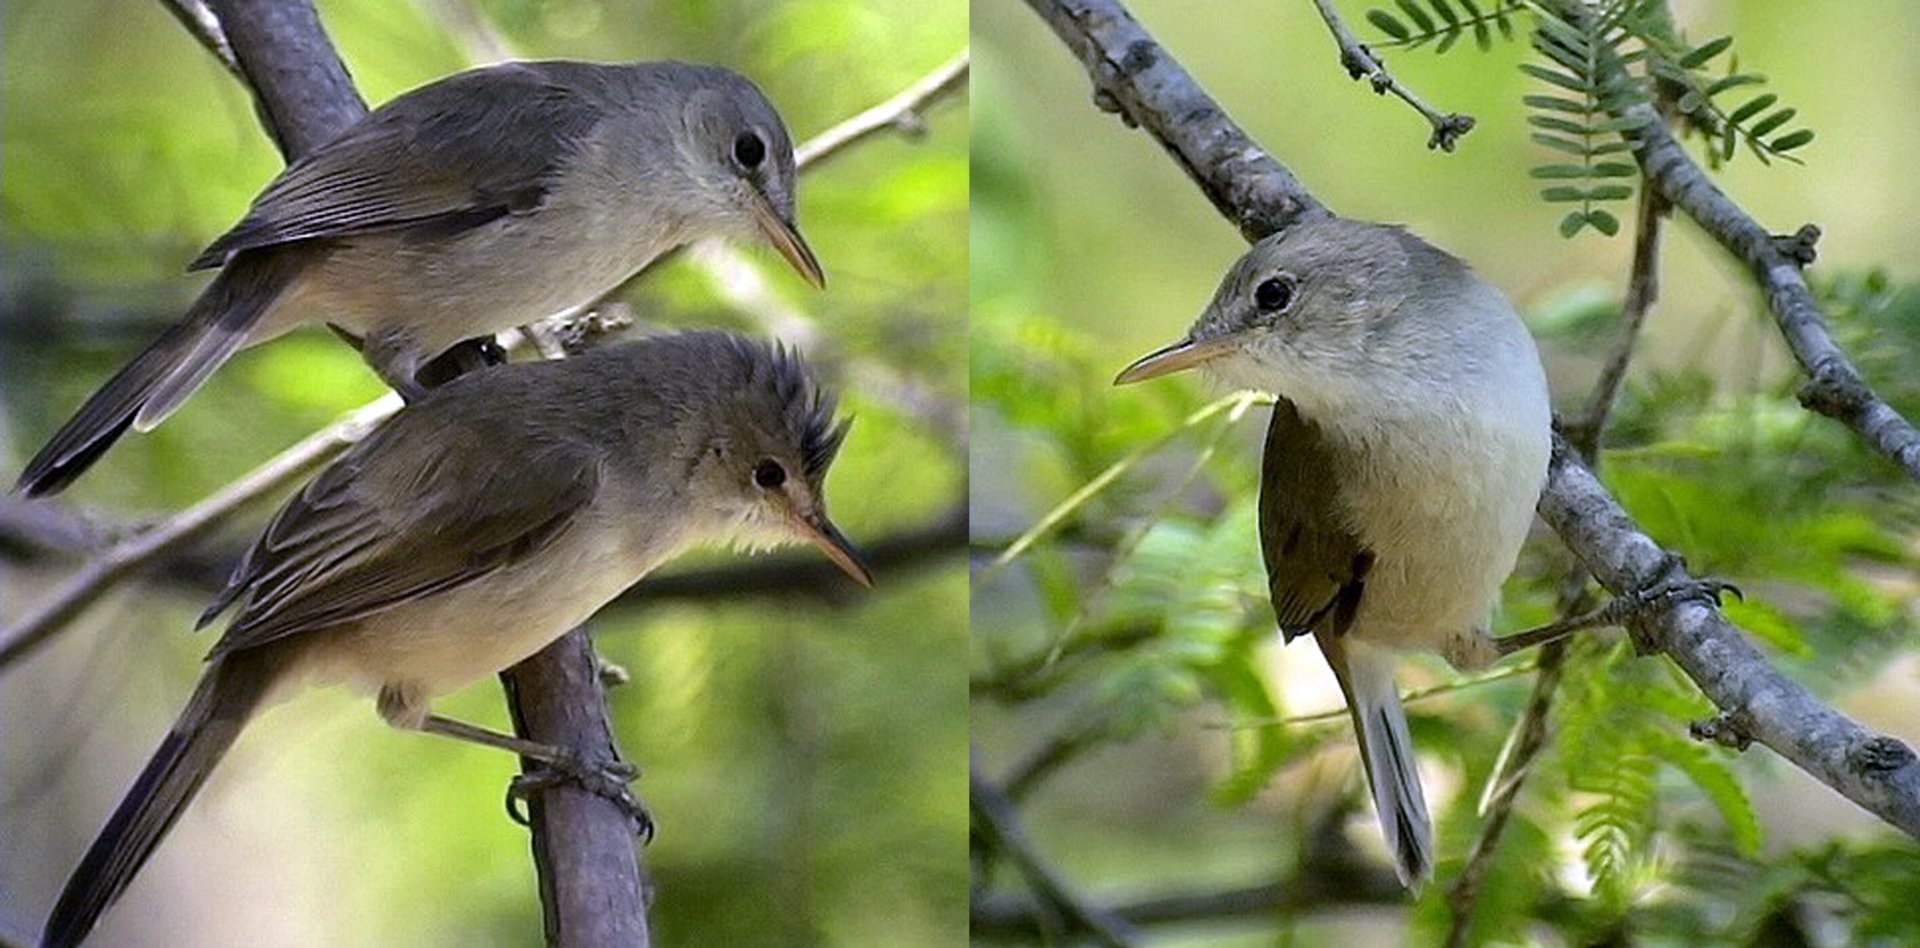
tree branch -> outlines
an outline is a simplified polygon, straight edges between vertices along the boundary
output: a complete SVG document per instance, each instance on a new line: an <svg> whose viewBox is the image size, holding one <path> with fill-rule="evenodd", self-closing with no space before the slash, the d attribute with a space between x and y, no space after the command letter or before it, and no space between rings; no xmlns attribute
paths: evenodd
<svg viewBox="0 0 1920 948"><path fill-rule="evenodd" d="M1002 791L982 774L977 759L970 762L970 804L973 833L1017 868L1056 926L1088 934L1099 944L1108 948L1125 948L1135 943L1137 937L1126 923L1110 913L1079 900L1037 853L1021 828L1015 808Z"/></svg>
<svg viewBox="0 0 1920 948"><path fill-rule="evenodd" d="M617 805L581 786L563 781L532 795L527 808L531 845L538 874L546 944L557 946L603 946L607 948L647 948L650 938L645 916L653 895L626 816ZM526 738L568 749L587 762L618 762L621 758L612 734L603 682L586 627L578 627L501 675L516 732ZM523 758L522 772L530 772L542 765Z"/></svg>
<svg viewBox="0 0 1920 948"><path fill-rule="evenodd" d="M1382 60L1350 31L1329 0L1314 0L1314 4L1333 37L1339 50L1340 62L1354 80L1366 79L1376 94L1392 93L1413 108L1429 123L1432 131L1427 146L1451 153L1458 140L1474 127L1475 121L1472 116L1459 113L1442 113L1430 106L1388 72Z"/></svg>
<svg viewBox="0 0 1920 948"><path fill-rule="evenodd" d="M1620 114L1646 123L1630 137L1638 144L1634 152L1646 178L1668 199L1747 266L1765 294L1769 308L1789 348L1809 379L1799 394L1803 406L1837 420L1855 430L1870 446L1920 480L1920 431L1873 392L1832 337L1801 271L1810 261L1818 230L1809 225L1792 237L1780 238L1770 233L1724 193L1690 157L1651 105L1641 104Z"/></svg>
<svg viewBox="0 0 1920 948"><path fill-rule="evenodd" d="M954 57L894 96L815 135L796 149L796 164L801 167L815 166L826 162L849 147L871 136L893 130L912 139L924 134L925 126L922 115L930 106L947 97L966 90L970 66L970 50L964 49Z"/></svg>
<svg viewBox="0 0 1920 948"><path fill-rule="evenodd" d="M1776 672L1713 605L1676 598L1636 632L1671 656L1727 716L1718 728L1759 740L1811 775L1907 833L1920 836L1920 762L1909 747L1890 737L1870 733ZM1251 143L1115 0L1027 0L1087 67L1094 86L1131 121L1156 136L1244 236L1255 239L1305 213L1327 213L1282 166ZM1636 528L1567 443L1558 436L1539 513L1603 585L1616 595L1646 590L1686 577L1673 559ZM1741 256L1768 264L1755 272L1775 288L1769 299L1802 315L1793 323L1828 374L1846 363L1824 332L1796 268L1781 265L1773 240L1731 205L1711 184L1683 173L1691 165L1656 121L1641 150L1644 167L1668 198L1713 231L1736 217L1752 226L1736 229ZM1190 143L1238 142L1232 156L1190 147ZM1168 103L1194 106L1174 112L1161 108ZM1874 430L1897 435L1897 426L1884 425ZM1907 464L1900 449L1889 453Z"/></svg>
<svg viewBox="0 0 1920 948"><path fill-rule="evenodd" d="M1119 3L1108 0L1026 0L1080 60L1093 81L1095 106L1118 114L1129 127L1141 127L1161 144L1215 206L1250 242L1280 230L1301 218L1330 214L1293 174L1251 140Z"/></svg>
<svg viewBox="0 0 1920 948"><path fill-rule="evenodd" d="M147 529L130 534L84 564L15 625L0 632L0 671L29 655L120 581L178 552L225 524L235 513L297 481L364 437L370 430L400 407L399 397L389 394L310 436L187 509ZM9 496L3 505L10 509L54 511L51 504L23 502ZM43 525L53 523L44 513L33 521Z"/></svg>

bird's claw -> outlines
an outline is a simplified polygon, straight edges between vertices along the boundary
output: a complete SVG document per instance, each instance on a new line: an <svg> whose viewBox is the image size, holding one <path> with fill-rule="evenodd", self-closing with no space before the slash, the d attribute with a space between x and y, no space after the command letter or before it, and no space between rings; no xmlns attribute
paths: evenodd
<svg viewBox="0 0 1920 948"><path fill-rule="evenodd" d="M590 763L576 759L561 765L537 763L511 780L506 791L505 806L510 819L523 826L529 826L531 821L520 805L537 794L560 784L572 784L615 804L635 824L635 834L648 844L655 835L656 825L648 809L632 791L629 785L638 775L638 768L628 762L617 760Z"/></svg>

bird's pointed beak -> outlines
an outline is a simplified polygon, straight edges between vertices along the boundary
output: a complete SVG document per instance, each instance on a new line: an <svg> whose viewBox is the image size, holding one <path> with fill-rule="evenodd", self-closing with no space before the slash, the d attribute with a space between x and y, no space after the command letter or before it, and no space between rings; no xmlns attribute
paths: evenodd
<svg viewBox="0 0 1920 948"><path fill-rule="evenodd" d="M751 189L750 205L757 226L763 236L792 266L806 282L818 289L825 289L825 276L820 264L794 223L777 211L772 202L757 186Z"/></svg>
<svg viewBox="0 0 1920 948"><path fill-rule="evenodd" d="M1124 368L1114 380L1115 386L1130 384L1192 368L1226 355L1232 348L1228 339L1195 340L1188 337L1143 356Z"/></svg>
<svg viewBox="0 0 1920 948"><path fill-rule="evenodd" d="M819 548L825 556L861 586L870 589L873 585L873 575L861 554L853 545L823 513L814 512L795 517L796 530L807 540Z"/></svg>

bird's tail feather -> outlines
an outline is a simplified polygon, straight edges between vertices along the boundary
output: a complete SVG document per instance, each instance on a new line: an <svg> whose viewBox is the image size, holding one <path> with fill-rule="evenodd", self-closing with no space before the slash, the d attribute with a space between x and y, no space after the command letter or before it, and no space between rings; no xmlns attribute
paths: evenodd
<svg viewBox="0 0 1920 948"><path fill-rule="evenodd" d="M187 707L135 781L69 879L49 919L42 941L42 948L70 948L82 942L104 912L119 897L229 748L261 701L272 682L270 670L253 656L242 652L209 666Z"/></svg>
<svg viewBox="0 0 1920 948"><path fill-rule="evenodd" d="M30 497L61 491L89 468L130 427L143 432L158 426L245 342L252 328L289 283L298 266L298 257L268 249L238 256L205 288L184 317L95 392L28 464L16 488Z"/></svg>
<svg viewBox="0 0 1920 948"><path fill-rule="evenodd" d="M1394 859L1396 873L1403 885L1415 890L1431 876L1435 864L1432 827L1416 765L1411 738L1394 677L1396 658L1390 651L1342 638L1316 636L1334 669L1346 697L1385 842Z"/></svg>

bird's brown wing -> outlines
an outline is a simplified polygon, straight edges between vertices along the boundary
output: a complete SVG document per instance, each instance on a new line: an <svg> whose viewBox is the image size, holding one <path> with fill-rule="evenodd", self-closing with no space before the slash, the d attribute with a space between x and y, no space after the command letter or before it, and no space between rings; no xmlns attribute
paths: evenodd
<svg viewBox="0 0 1920 948"><path fill-rule="evenodd" d="M598 122L606 110L575 86L554 81L557 64L511 63L460 73L402 95L366 117L333 140L294 162L260 194L244 218L197 257L190 270L221 266L236 252L291 241L417 226L445 235L540 207L572 149Z"/></svg>
<svg viewBox="0 0 1920 948"><path fill-rule="evenodd" d="M215 648L212 657L371 615L402 603L458 587L530 557L564 533L595 495L599 484L599 459L585 445L541 437L537 431L516 432L460 424L442 415L419 424L390 424L327 470L280 511L200 622L204 624L236 600L242 603L239 614ZM440 426L427 442L428 424Z"/></svg>
<svg viewBox="0 0 1920 948"><path fill-rule="evenodd" d="M1373 555L1340 515L1337 493L1341 473L1324 431L1301 416L1294 406L1282 398L1274 407L1265 446L1259 504L1259 532L1272 603L1285 640L1323 630L1337 637L1349 628L1360 604Z"/></svg>

